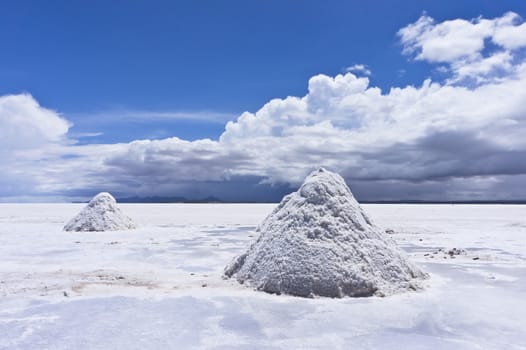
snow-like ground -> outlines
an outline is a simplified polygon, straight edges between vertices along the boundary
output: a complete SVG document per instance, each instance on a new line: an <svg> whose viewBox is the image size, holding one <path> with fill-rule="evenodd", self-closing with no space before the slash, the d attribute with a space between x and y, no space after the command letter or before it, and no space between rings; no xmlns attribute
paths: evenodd
<svg viewBox="0 0 526 350"><path fill-rule="evenodd" d="M234 281L221 279L223 269L232 258L244 251L255 237L254 229L275 205L227 204L120 205L124 212L137 221L139 229L131 231L101 232L63 232L62 226L85 205L78 204L0 204L0 349L526 349L526 206L496 205L363 205L378 226L395 232L392 236L419 266L432 275L425 290L384 297L331 299L327 298L309 299L272 295L248 289Z"/></svg>

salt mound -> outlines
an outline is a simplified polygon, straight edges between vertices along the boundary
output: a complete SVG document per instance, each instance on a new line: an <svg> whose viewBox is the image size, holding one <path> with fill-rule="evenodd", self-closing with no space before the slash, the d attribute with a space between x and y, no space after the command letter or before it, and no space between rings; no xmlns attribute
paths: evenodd
<svg viewBox="0 0 526 350"><path fill-rule="evenodd" d="M386 234L373 224L360 207L341 176L321 168L309 175L297 192L285 196L279 205L262 223L258 228L260 236L247 252L236 258L225 270L226 277L234 277L240 282L270 293L287 294L305 297L319 296L336 297L350 296L355 297L378 295L383 296L407 290L420 288L418 281L428 276L409 262L406 256Z"/></svg>
<svg viewBox="0 0 526 350"><path fill-rule="evenodd" d="M81 212L63 227L65 231L109 231L135 229L136 226L132 219L125 215L117 206L116 201L112 195L106 192L102 192L95 196Z"/></svg>

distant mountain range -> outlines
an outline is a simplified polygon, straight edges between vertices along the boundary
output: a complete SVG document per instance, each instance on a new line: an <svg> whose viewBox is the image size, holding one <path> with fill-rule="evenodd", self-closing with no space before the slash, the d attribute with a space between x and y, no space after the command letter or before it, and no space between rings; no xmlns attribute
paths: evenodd
<svg viewBox="0 0 526 350"><path fill-rule="evenodd" d="M262 202L260 201L248 202L226 201L216 197L211 196L200 199L190 199L183 197L176 196L172 197L151 196L151 197L136 197L131 197L117 198L117 202L122 203L275 203L273 202ZM526 204L526 200L458 200L452 201L430 200L383 200L376 201L362 200L358 201L362 204Z"/></svg>
<svg viewBox="0 0 526 350"><path fill-rule="evenodd" d="M217 197L211 196L199 199L190 199L180 196L151 196L143 197L136 196L132 197L117 197L116 199L118 203L198 203L278 203L280 199L276 200L262 201L240 201L224 200ZM360 204L482 204L513 204L526 205L526 199L522 200L505 200L501 199L489 200L418 200L405 199L399 200L362 200L358 199ZM75 201L72 203L86 203L89 201Z"/></svg>
<svg viewBox="0 0 526 350"><path fill-rule="evenodd" d="M188 199L184 197L180 197L176 196L174 197L168 197L152 196L150 197L134 197L118 198L116 199L118 203L224 203L224 201L212 196L201 199Z"/></svg>
<svg viewBox="0 0 526 350"><path fill-rule="evenodd" d="M365 200L363 201L358 201L362 204L526 204L526 200L457 200L451 201L429 200L397 200L375 201L369 201Z"/></svg>

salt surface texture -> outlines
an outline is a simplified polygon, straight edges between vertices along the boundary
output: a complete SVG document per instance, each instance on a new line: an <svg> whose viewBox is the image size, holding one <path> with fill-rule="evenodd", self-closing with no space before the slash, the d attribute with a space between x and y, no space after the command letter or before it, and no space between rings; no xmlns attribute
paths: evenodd
<svg viewBox="0 0 526 350"><path fill-rule="evenodd" d="M102 192L95 196L80 213L65 225L64 230L67 231L110 231L134 229L136 226L132 219L125 215L117 206L116 201L112 195L106 192Z"/></svg>
<svg viewBox="0 0 526 350"><path fill-rule="evenodd" d="M325 169L321 168L309 175L299 190L286 196L279 205L263 222L258 229L260 236L247 252L236 258L225 270L226 277L234 277L240 282L270 293L281 293L305 297L321 296L334 297L352 296L359 297L376 295L383 296L407 290L420 288L419 280L428 276L410 262L406 256L387 235L374 225L361 208L342 177Z"/></svg>

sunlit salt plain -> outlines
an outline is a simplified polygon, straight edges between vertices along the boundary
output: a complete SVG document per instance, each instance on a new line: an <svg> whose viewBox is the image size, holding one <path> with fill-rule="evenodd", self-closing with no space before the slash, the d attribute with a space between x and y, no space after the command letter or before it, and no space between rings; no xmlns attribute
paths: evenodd
<svg viewBox="0 0 526 350"><path fill-rule="evenodd" d="M265 294L222 278L222 270L231 259L245 250L256 237L255 227L275 206L266 204L137 204L121 205L122 210L137 221L141 228L131 231L88 233L62 232L62 226L84 206L72 204L1 204L0 209L0 349L526 349L526 206L498 205L363 205L377 225L395 232L391 235L418 265L430 274L425 290L386 297L330 299L326 298L309 299ZM459 255L447 254L451 248L463 249Z"/></svg>

